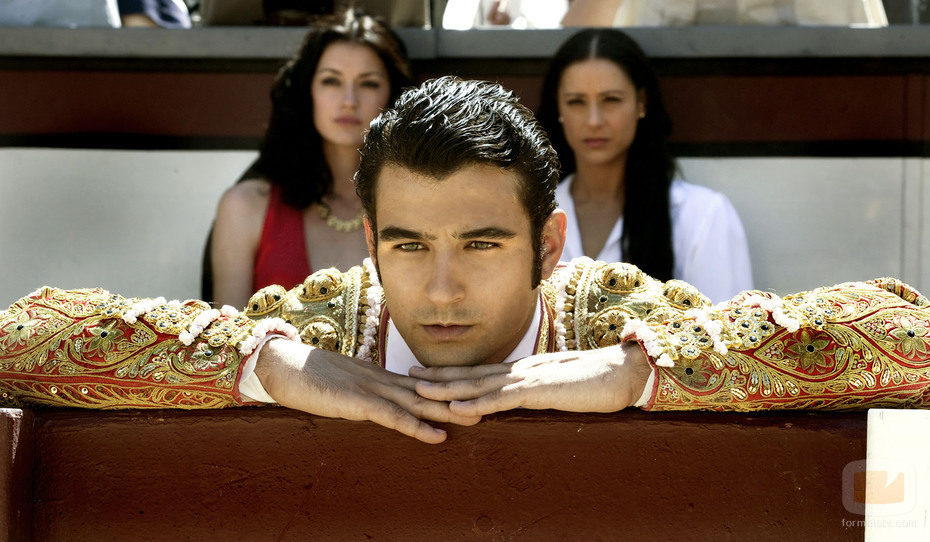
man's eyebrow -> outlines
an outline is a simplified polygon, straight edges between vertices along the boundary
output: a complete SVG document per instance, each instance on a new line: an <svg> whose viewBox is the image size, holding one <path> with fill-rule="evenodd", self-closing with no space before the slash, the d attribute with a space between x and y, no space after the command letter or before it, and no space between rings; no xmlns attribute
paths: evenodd
<svg viewBox="0 0 930 542"><path fill-rule="evenodd" d="M506 229L498 227L485 227L457 233L455 237L459 239L510 239L516 237L516 232Z"/></svg>
<svg viewBox="0 0 930 542"><path fill-rule="evenodd" d="M423 239L432 239L435 237L431 237L421 232L416 231L394 226L389 226L379 230L378 235L378 239L381 241L392 241L404 239L420 240Z"/></svg>

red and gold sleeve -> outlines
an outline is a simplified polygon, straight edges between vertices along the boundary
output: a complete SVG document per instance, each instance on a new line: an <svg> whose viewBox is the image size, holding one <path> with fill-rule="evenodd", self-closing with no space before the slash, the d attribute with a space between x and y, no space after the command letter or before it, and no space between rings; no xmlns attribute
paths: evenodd
<svg viewBox="0 0 930 542"><path fill-rule="evenodd" d="M930 401L930 302L917 291L894 279L886 278L819 289L782 298L766 292L745 292L723 305L690 309L662 322L631 321L624 330L623 339L640 341L655 369L651 398L644 408L648 410L713 410L748 411L775 409L856 409L878 407L925 407Z"/></svg>
<svg viewBox="0 0 930 542"><path fill-rule="evenodd" d="M255 322L232 308L214 309L202 301L167 302L163 299L124 298L99 289L63 290L45 287L22 299L0 314L0 405L42 405L108 409L115 408L215 408L243 404L237 386L244 359L264 335L275 330L275 322Z"/></svg>

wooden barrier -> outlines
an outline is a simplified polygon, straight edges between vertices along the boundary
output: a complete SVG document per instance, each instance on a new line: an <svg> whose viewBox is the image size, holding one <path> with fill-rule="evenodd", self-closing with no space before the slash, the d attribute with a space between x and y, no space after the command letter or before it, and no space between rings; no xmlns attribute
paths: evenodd
<svg viewBox="0 0 930 542"><path fill-rule="evenodd" d="M447 443L429 446L371 423L319 418L275 407L206 411L134 411L112 412L53 410L7 414L4 436L19 435L17 449L28 451L30 437L35 439L30 483L6 483L7 539L60 540L513 540L615 539L636 540L807 540L862 539L863 527L845 526L863 518L846 513L842 503L842 470L847 463L865 458L866 415L811 413L745 414L623 412L600 415L521 411L492 416L474 427L450 427ZM5 481L25 462L4 462ZM25 517L32 517L31 532L23 533Z"/></svg>

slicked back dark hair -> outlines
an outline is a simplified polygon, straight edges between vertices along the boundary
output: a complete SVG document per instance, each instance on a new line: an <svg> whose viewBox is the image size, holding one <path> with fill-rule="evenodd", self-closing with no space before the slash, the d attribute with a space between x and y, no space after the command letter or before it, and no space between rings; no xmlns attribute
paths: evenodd
<svg viewBox="0 0 930 542"><path fill-rule="evenodd" d="M559 119L557 92L563 73L571 64L593 58L609 60L622 69L632 81L637 91L644 91L646 102L646 116L639 120L634 139L628 151L624 181L623 232L621 242L623 259L638 266L647 273L661 280L671 279L674 267L674 259L669 201L669 189L676 170L675 160L668 151L666 142L671 132L671 122L663 101L657 77L644 52L633 39L617 29L587 29L574 34L561 46L553 57L543 81L539 120L549 135L560 157L563 177L576 171L574 155L565 138Z"/></svg>
<svg viewBox="0 0 930 542"><path fill-rule="evenodd" d="M331 43L342 42L366 45L376 53L386 68L389 78L390 91L388 105L395 100L403 88L412 84L412 78L404 44L386 24L356 8L348 8L318 19L312 24L301 47L296 54L278 73L271 89L272 112L259 157L243 178L263 177L272 183L281 186L283 202L299 210L319 201L332 190L333 180L323 154L321 137L314 127L313 106L311 88L313 77L323 52Z"/></svg>
<svg viewBox="0 0 930 542"><path fill-rule="evenodd" d="M530 110L520 104L512 92L497 84L484 81L467 81L452 75L426 81L418 87L404 92L393 106L374 120L365 139L360 166L356 176L356 189L376 234L377 230L376 200L377 180L385 165L394 165L440 181L465 167L472 165L488 165L501 168L513 174L522 181L520 197L530 219L534 253L534 269L531 287L537 287L541 278L541 237L543 225L555 209L554 190L559 178L559 168L557 155Z"/></svg>

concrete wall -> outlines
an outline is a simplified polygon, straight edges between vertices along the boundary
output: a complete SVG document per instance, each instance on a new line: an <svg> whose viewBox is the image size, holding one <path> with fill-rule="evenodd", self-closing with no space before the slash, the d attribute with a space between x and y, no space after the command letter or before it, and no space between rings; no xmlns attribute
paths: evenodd
<svg viewBox="0 0 930 542"><path fill-rule="evenodd" d="M161 152L139 151L8 148L0 150L0 304L5 306L43 284L69 288L100 286L128 296L160 296L183 299L198 297L202 249L220 196L254 158L255 152L208 151Z"/></svg>
<svg viewBox="0 0 930 542"><path fill-rule="evenodd" d="M756 287L784 294L828 284L894 275L924 291L930 290L930 249L925 247L930 235L930 191L926 187L930 164L929 160L893 158L795 158L708 158L681 160L681 168L686 178L723 192L730 198L743 220L749 241Z"/></svg>

